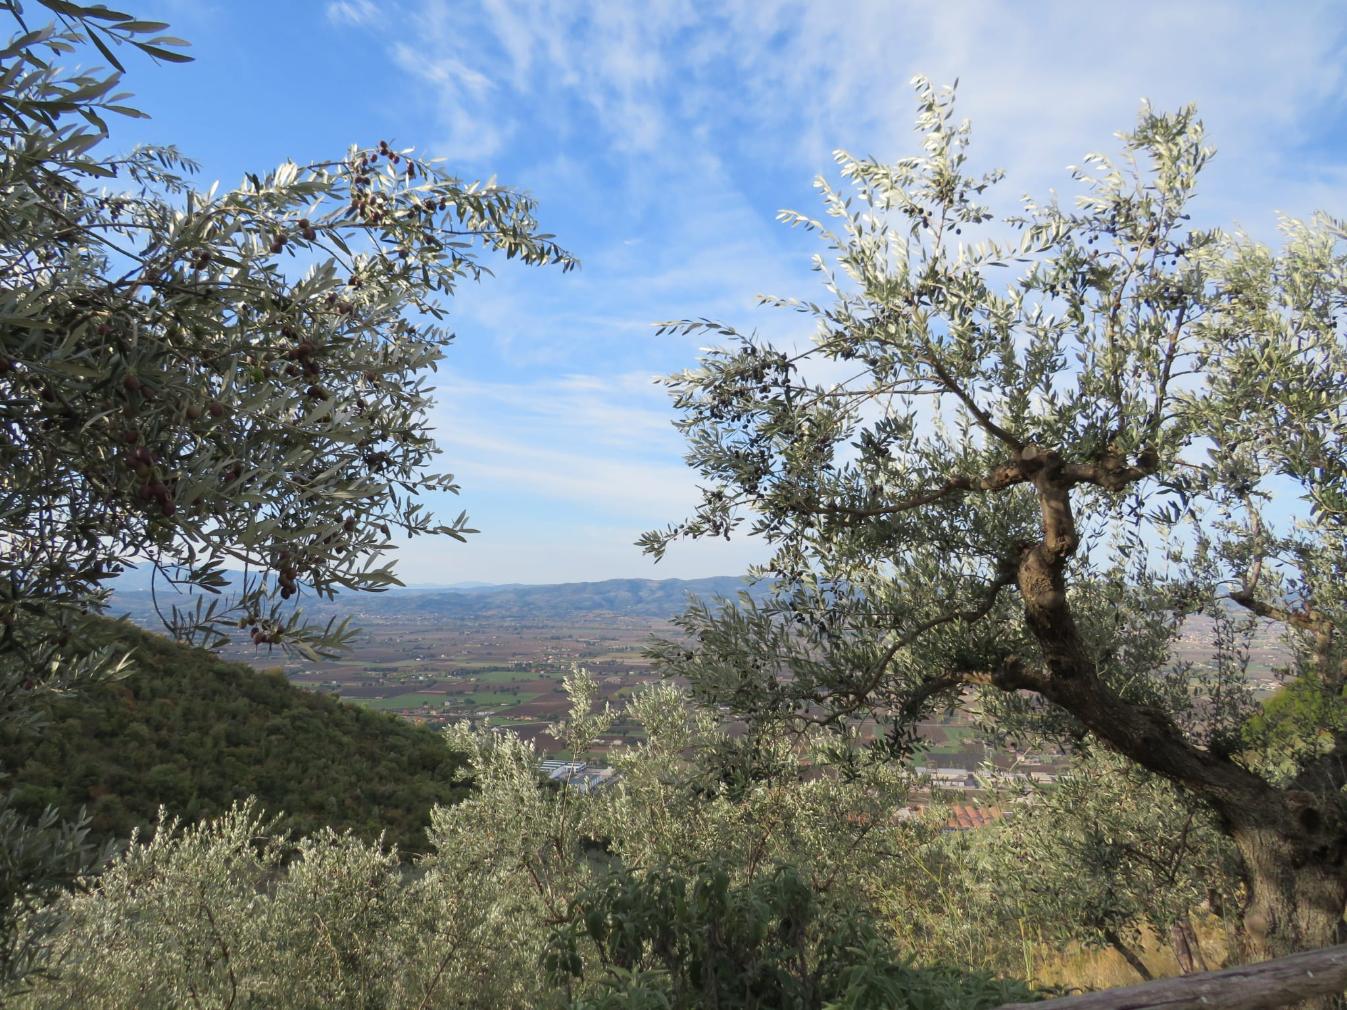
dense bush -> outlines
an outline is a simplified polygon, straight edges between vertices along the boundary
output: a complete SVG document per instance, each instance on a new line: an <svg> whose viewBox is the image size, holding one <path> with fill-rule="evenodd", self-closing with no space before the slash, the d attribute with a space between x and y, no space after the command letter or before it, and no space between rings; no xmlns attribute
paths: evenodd
<svg viewBox="0 0 1347 1010"><path fill-rule="evenodd" d="M985 975L934 967L916 968L902 959L867 909L824 902L797 868L785 864L746 882L736 883L733 868L713 863L681 871L659 867L643 875L618 871L580 895L573 905L572 924L555 932L544 965L568 993L589 981L593 994L576 998L574 1010L636 1010L640 1008L751 1010L814 1010L825 1006L845 1010L884 1007L892 1010L989 1007L1032 997L1024 986ZM588 961L580 954L583 938L591 941Z"/></svg>
<svg viewBox="0 0 1347 1010"><path fill-rule="evenodd" d="M70 894L44 914L62 924L51 949L53 975L16 999L25 1009L146 1007L433 1008L800 1007L984 1007L1023 991L979 975L909 964L893 941L877 897L891 880L894 850L925 844L929 837L890 817L906 784L882 764L854 765L839 773L819 751L768 754L751 784L725 772L745 751L673 687L657 687L638 695L625 715L641 722L649 738L612 756L623 778L593 795L540 786L533 748L509 733L450 732L476 788L461 802L433 810L428 851L407 868L397 853L325 829L292 845L249 803L202 825L168 825L128 850L82 894ZM595 683L582 674L569 682L576 704L561 732L570 747L583 750L614 714L590 711Z"/></svg>

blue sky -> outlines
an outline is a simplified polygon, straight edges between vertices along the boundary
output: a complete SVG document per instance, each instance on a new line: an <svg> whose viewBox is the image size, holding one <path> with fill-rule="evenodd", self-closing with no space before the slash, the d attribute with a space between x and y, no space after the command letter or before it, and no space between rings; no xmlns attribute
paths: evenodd
<svg viewBox="0 0 1347 1010"><path fill-rule="evenodd" d="M666 398L651 378L695 364L698 340L654 335L653 321L706 315L791 341L804 338L799 319L754 307L757 293L816 295L812 240L774 222L779 208L814 209L813 177L830 169L834 148L889 158L913 152L911 75L959 81L960 110L974 121L974 158L1008 172L1001 199L1071 190L1065 167L1133 123L1142 96L1163 108L1196 101L1218 150L1198 207L1209 223L1236 224L1265 239L1275 237L1276 213L1347 212L1347 7L1336 3L1014 3L630 2L622 0L136 0L137 16L163 18L193 44L194 64L162 67L135 60L127 84L154 119L117 126L120 142L173 142L202 163L204 180L231 181L284 160L322 159L382 139L438 157L462 177L495 176L536 196L541 223L583 260L578 274L508 268L456 298L453 321L458 337L438 375L437 437L464 493L442 509L451 516L465 506L481 532L469 545L423 540L401 553L399 572L408 582L550 582L622 577L689 577L740 572L760 551L749 541L676 547L658 567L631 545L642 530L681 519L696 496Z"/></svg>

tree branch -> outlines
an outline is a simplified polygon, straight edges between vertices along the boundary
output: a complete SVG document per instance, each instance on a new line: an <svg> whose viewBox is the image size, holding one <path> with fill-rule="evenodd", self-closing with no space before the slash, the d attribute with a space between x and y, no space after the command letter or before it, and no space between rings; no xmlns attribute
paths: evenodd
<svg viewBox="0 0 1347 1010"><path fill-rule="evenodd" d="M945 387L962 402L983 429L997 439L1018 452L1024 448L1024 442L1005 429L996 424L989 413L976 402L973 398L950 374L936 356L932 354L927 362Z"/></svg>
<svg viewBox="0 0 1347 1010"><path fill-rule="evenodd" d="M844 506L823 504L798 506L800 512L813 515L835 515L853 518L867 518L901 513L937 502L951 495L979 491L998 491L1017 484L1029 482L1032 475L1032 469L1019 462L1000 465L982 477L953 477L937 488L917 493L890 504L864 508L852 508Z"/></svg>
<svg viewBox="0 0 1347 1010"><path fill-rule="evenodd" d="M1068 597L1065 568L1080 543L1070 503L1070 486L1055 453L1048 452L1034 480L1039 497L1043 529L1042 541L1023 550L1016 575L1028 629L1041 648L1048 673L1034 676L1023 668L1009 668L992 684L1004 690L1030 689L1070 714L1111 749L1174 782L1183 784L1213 804L1221 814L1235 816L1271 799L1276 790L1256 774L1224 757L1197 747L1188 740L1168 713L1153 706L1132 704L1098 678L1095 660L1076 625Z"/></svg>
<svg viewBox="0 0 1347 1010"><path fill-rule="evenodd" d="M1223 597L1239 605L1257 616L1276 621L1304 631L1317 632L1329 627L1329 622L1309 609L1295 610L1270 604L1255 597L1252 589L1246 586Z"/></svg>
<svg viewBox="0 0 1347 1010"><path fill-rule="evenodd" d="M1135 950L1125 943L1115 930L1109 929L1103 929L1103 936L1114 950L1120 954L1123 958L1144 981L1152 981L1154 977Z"/></svg>
<svg viewBox="0 0 1347 1010"><path fill-rule="evenodd" d="M876 665L874 676L876 680L881 677L884 670L900 650L912 644L921 636L937 627L957 621L967 624L975 623L989 614L1002 588L1015 584L1016 575L1014 565L1004 566L997 576L988 586L982 599L977 606L969 610L951 611L922 623L890 644Z"/></svg>
<svg viewBox="0 0 1347 1010"><path fill-rule="evenodd" d="M1152 449L1143 449L1135 464L1129 464L1120 456L1110 453L1103 456L1097 463L1064 463L1061 468L1062 478L1070 485L1085 483L1094 485L1108 491L1120 491L1154 473L1158 466L1158 456Z"/></svg>
<svg viewBox="0 0 1347 1010"><path fill-rule="evenodd" d="M1147 422L1147 429L1153 438L1158 431L1163 417L1163 408L1172 374L1173 365L1177 355L1180 335L1185 322L1188 307L1186 303L1179 308L1174 326L1170 331L1165 353L1160 377L1157 383L1151 414Z"/></svg>

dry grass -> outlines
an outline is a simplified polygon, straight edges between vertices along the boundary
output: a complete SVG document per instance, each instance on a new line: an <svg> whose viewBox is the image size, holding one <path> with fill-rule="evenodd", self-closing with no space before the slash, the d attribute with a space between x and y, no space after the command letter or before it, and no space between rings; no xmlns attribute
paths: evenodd
<svg viewBox="0 0 1347 1010"><path fill-rule="evenodd" d="M1142 980L1134 969L1112 948L1088 948L1073 944L1064 950L1039 945L1033 952L1034 984L1084 990L1104 989L1136 984ZM1215 969L1226 964L1231 945L1225 926L1219 918L1212 916L1201 918L1194 916L1194 923L1203 957L1210 968ZM1171 977L1181 973L1167 938L1158 938L1147 929L1139 953L1142 961L1156 978Z"/></svg>

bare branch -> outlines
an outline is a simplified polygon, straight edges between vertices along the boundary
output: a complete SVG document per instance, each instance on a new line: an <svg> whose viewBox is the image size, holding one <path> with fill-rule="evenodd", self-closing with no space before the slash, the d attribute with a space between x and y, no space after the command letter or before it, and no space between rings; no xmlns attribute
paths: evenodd
<svg viewBox="0 0 1347 1010"><path fill-rule="evenodd" d="M1300 630L1318 632L1330 627L1329 621L1311 609L1292 609L1275 605L1256 598L1251 588L1247 586L1222 597L1236 603L1257 616L1282 623Z"/></svg>

